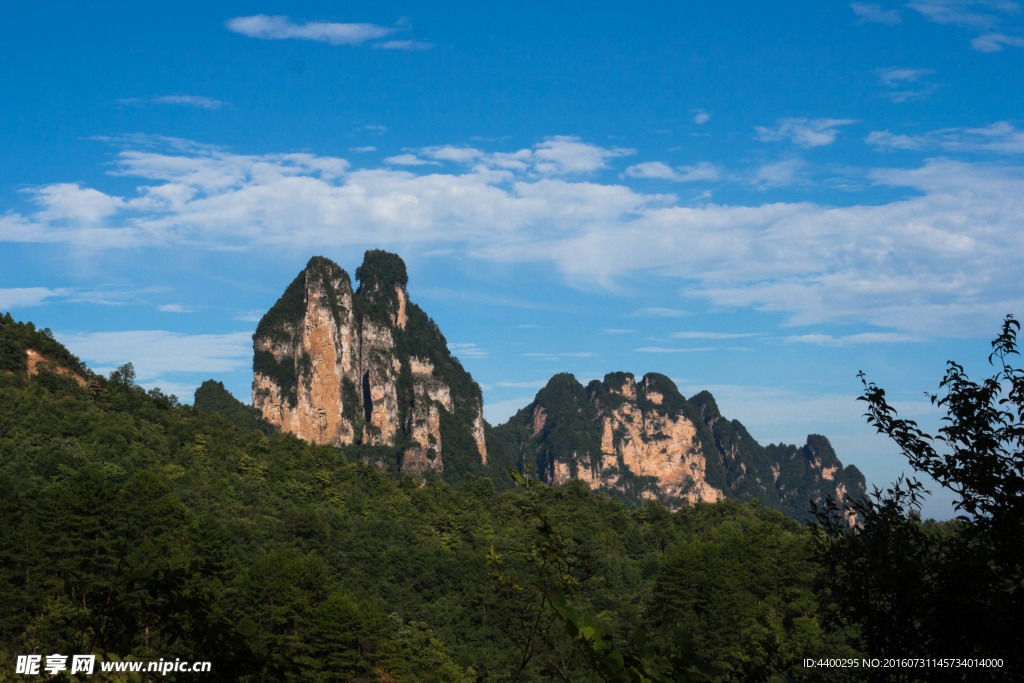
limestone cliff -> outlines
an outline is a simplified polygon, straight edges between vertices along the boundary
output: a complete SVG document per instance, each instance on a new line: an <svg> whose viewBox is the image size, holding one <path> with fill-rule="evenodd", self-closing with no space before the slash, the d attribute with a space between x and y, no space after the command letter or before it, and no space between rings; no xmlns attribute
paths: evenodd
<svg viewBox="0 0 1024 683"><path fill-rule="evenodd" d="M657 499L674 508L701 501L710 502L727 497L756 500L800 519L806 515L808 499L821 500L825 493L858 495L864 491L864 477L853 467L843 469L826 438L812 434L803 448L785 445L761 447L739 422L722 419L712 396L705 391L687 400L666 376L650 373L638 381L630 373L613 373L584 387L569 374L556 375L528 406L494 432L505 448L519 458L520 467L530 463L542 480L552 484L562 484L573 478L633 501Z"/></svg>
<svg viewBox="0 0 1024 683"><path fill-rule="evenodd" d="M406 266L397 255L377 250L367 251L362 265L355 271L360 286L354 291L348 273L326 258L314 256L260 322L254 335L253 404L266 422L310 442L340 446L360 444L398 448L401 471L440 473L451 458L486 464L487 456L483 435L482 399L479 387L448 350L445 339L434 322L408 298Z"/></svg>

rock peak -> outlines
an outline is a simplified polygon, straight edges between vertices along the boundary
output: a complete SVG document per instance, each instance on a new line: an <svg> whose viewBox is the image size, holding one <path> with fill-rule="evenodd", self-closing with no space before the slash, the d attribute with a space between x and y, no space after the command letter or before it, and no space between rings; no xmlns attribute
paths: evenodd
<svg viewBox="0 0 1024 683"><path fill-rule="evenodd" d="M322 256L313 257L259 323L254 339L253 403L267 422L308 441L339 446L360 444L397 448L400 469L407 471L443 471L446 457L486 463L482 396L479 387L448 350L440 331L419 307L408 301L406 265L398 255L371 249L356 272L361 286L354 293L347 273L334 262ZM442 443L442 422L446 436Z"/></svg>

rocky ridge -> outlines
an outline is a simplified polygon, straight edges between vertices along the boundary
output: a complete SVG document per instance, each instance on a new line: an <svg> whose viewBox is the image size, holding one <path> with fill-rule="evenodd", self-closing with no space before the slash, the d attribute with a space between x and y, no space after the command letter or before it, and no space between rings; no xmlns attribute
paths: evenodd
<svg viewBox="0 0 1024 683"><path fill-rule="evenodd" d="M604 489L633 501L660 500L671 508L730 497L755 500L800 519L806 516L809 498L820 502L824 496L862 495L865 479L854 466L843 467L825 437L811 434L803 447L780 444L761 447L739 422L723 419L710 393L704 391L686 400L667 376L651 373L637 381L631 373L612 373L583 387L571 374L556 375L531 403L495 431L495 436L518 460L520 467L531 466L539 478L551 484L562 484L575 477L594 489Z"/></svg>

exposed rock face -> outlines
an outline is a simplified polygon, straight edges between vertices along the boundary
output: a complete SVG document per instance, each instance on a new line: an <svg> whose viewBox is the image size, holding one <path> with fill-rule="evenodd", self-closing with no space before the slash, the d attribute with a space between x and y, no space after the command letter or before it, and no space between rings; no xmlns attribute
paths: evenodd
<svg viewBox="0 0 1024 683"><path fill-rule="evenodd" d="M800 519L805 516L810 498L821 500L825 493L857 495L864 492L864 477L853 467L843 469L825 437L810 435L807 446L759 446L740 423L722 418L712 397L707 391L686 400L666 376L651 373L638 382L630 373L612 373L584 388L570 374L557 375L538 394L535 401L494 432L508 450L519 456L521 466L530 463L545 482L560 485L575 477L596 489L606 489L635 502L655 498L674 508L698 502L712 502L727 497L754 499Z"/></svg>
<svg viewBox="0 0 1024 683"><path fill-rule="evenodd" d="M367 252L363 265L355 272L361 286L354 293L348 273L326 258L314 257L260 322L254 337L253 404L267 422L310 442L342 446L354 443L401 448L401 470L421 473L428 470L440 472L454 448L465 451L467 442L475 453L458 453L457 458L471 456L477 463L486 463L481 393L478 386L448 350L442 333L420 308L408 300L405 264L395 255L376 250ZM442 434L456 442L446 448Z"/></svg>
<svg viewBox="0 0 1024 683"><path fill-rule="evenodd" d="M26 349L27 370L28 376L37 375L41 368L59 374L66 375L74 379L76 383L83 387L87 384L86 380L79 374L75 371L51 361L43 355L33 349Z"/></svg>

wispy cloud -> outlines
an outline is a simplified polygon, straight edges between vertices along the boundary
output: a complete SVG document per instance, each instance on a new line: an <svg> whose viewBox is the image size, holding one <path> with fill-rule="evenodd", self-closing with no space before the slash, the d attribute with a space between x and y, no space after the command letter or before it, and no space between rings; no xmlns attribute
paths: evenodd
<svg viewBox="0 0 1024 683"><path fill-rule="evenodd" d="M524 357L533 357L550 359L569 358L593 358L599 355L595 352L583 351L581 352L553 352L549 353L543 352L531 352L520 354Z"/></svg>
<svg viewBox="0 0 1024 683"><path fill-rule="evenodd" d="M1000 30L1009 18L1018 18L1021 8L1020 3L1010 0L915 0L908 3L907 7L921 14L926 20L937 23L957 26L979 34L971 40L971 46L976 50L983 52L997 52L1002 50L1004 46L1017 47L1024 47L1024 36L1008 34Z"/></svg>
<svg viewBox="0 0 1024 683"><path fill-rule="evenodd" d="M672 337L680 339L704 339L719 340L743 338L759 336L759 333L725 333L702 331L683 331L683 332L672 333Z"/></svg>
<svg viewBox="0 0 1024 683"><path fill-rule="evenodd" d="M687 348L677 348L665 347L649 346L634 349L635 352L642 353L670 354L681 353L707 352L717 350L713 347Z"/></svg>
<svg viewBox="0 0 1024 683"><path fill-rule="evenodd" d="M215 110L227 106L227 103L210 97L193 95L184 95L177 94L154 97L144 98L122 98L117 100L118 104L137 106L142 106L150 104L167 104L172 105L187 106L199 109Z"/></svg>
<svg viewBox="0 0 1024 683"><path fill-rule="evenodd" d="M878 70L878 78L881 83L888 86L895 86L907 82L915 82L919 80L923 77L933 73L933 69L899 67L891 67Z"/></svg>
<svg viewBox="0 0 1024 683"><path fill-rule="evenodd" d="M252 16L230 18L225 25L230 31L254 38L272 40L299 39L323 42L334 45L357 45L387 37L397 32L399 28L366 23L343 23L318 21L306 22L296 22L285 16L273 16L261 14Z"/></svg>
<svg viewBox="0 0 1024 683"><path fill-rule="evenodd" d="M981 34L970 41L973 48L979 51L989 53L1001 51L1004 46L1017 47L1024 47L1024 36L1012 36L997 32Z"/></svg>
<svg viewBox="0 0 1024 683"><path fill-rule="evenodd" d="M525 172L544 176L588 174L608 168L610 160L635 154L635 150L626 148L609 148L586 142L575 136L551 136L532 146L511 152L486 152L474 147L450 145L436 146L406 151L407 153L389 159L399 159L406 165L423 165L429 163L445 162L490 169L497 173L508 172Z"/></svg>
<svg viewBox="0 0 1024 683"><path fill-rule="evenodd" d="M916 135L896 134L889 131L873 131L866 138L866 142L882 149L917 150L926 150L937 149L949 152L981 152L1014 155L1024 153L1024 131L1005 121L1000 121L981 128L947 128Z"/></svg>
<svg viewBox="0 0 1024 683"><path fill-rule="evenodd" d="M986 0L915 0L907 3L907 7L918 12L928 20L936 23L949 24L978 29L985 29L1000 23L999 15L990 10L1015 11L1020 8L1018 3Z"/></svg>
<svg viewBox="0 0 1024 683"><path fill-rule="evenodd" d="M878 70L879 83L890 89L882 93L883 97L898 102L921 99L935 92L939 88L937 84L924 81L925 77L934 72L930 69L899 67L890 67Z"/></svg>
<svg viewBox="0 0 1024 683"><path fill-rule="evenodd" d="M791 158L764 164L752 170L746 174L747 183L752 187L759 190L766 190L802 184L807 182L803 175L806 165L804 161L798 158Z"/></svg>
<svg viewBox="0 0 1024 683"><path fill-rule="evenodd" d="M251 331L221 334L202 334L194 335L162 330L141 330L137 331L79 333L55 332L61 342L98 372L107 372L126 362L132 362L140 382L158 382L165 374L184 371L198 373L221 373L243 368L251 362L252 354Z"/></svg>
<svg viewBox="0 0 1024 683"><path fill-rule="evenodd" d="M672 318L688 316L692 314L691 312L679 309L659 307L646 307L637 309L629 314L630 317L661 317Z"/></svg>
<svg viewBox="0 0 1024 683"><path fill-rule="evenodd" d="M496 383L496 387L510 388L533 389L540 389L547 385L548 380L539 380L535 381L530 381L526 382L518 381L501 381Z"/></svg>
<svg viewBox="0 0 1024 683"><path fill-rule="evenodd" d="M181 313L189 313L194 312L195 308L179 304L166 304L158 306L158 310L162 312Z"/></svg>
<svg viewBox="0 0 1024 683"><path fill-rule="evenodd" d="M475 343L449 343L448 347L451 353L459 357L468 358L484 358L488 356L488 352L484 349L480 347Z"/></svg>
<svg viewBox="0 0 1024 683"><path fill-rule="evenodd" d="M428 41L408 40L393 40L374 43L371 45L375 49L398 50L409 51L422 51L431 49L436 46Z"/></svg>
<svg viewBox="0 0 1024 683"><path fill-rule="evenodd" d="M691 113L693 114L692 119L694 123L701 126L707 123L711 119L711 115L706 111L702 109L696 109Z"/></svg>
<svg viewBox="0 0 1024 683"><path fill-rule="evenodd" d="M870 22L891 25L899 24L902 20L897 10L884 10L880 5L872 3L867 3L855 2L851 4L851 8L858 17L861 22Z"/></svg>
<svg viewBox="0 0 1024 683"><path fill-rule="evenodd" d="M41 305L48 299L67 296L73 291L65 288L27 287L23 288L0 288L0 310L8 311L16 309Z"/></svg>
<svg viewBox="0 0 1024 683"><path fill-rule="evenodd" d="M786 118L779 120L774 127L756 126L757 138L764 142L770 142L787 140L805 148L809 148L829 145L833 143L838 135L839 127L848 125L857 122L851 119L828 119Z"/></svg>
<svg viewBox="0 0 1024 683"><path fill-rule="evenodd" d="M890 333L870 332L836 337L831 335L816 333L784 337L783 341L789 343L799 343L832 346L840 346L864 344L920 342L925 340L920 336L897 333Z"/></svg>
<svg viewBox="0 0 1024 683"><path fill-rule="evenodd" d="M439 165L439 162L422 159L410 153L406 153L385 158L384 162L392 165L411 166L434 165Z"/></svg>

